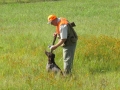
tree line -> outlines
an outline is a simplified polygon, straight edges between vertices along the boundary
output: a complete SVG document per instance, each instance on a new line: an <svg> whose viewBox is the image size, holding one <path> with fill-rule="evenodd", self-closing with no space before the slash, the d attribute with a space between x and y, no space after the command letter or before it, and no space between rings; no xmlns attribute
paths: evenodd
<svg viewBox="0 0 120 90"><path fill-rule="evenodd" d="M1 5L2 4L13 3L24 3L37 2L50 1L60 1L58 0L0 0Z"/></svg>

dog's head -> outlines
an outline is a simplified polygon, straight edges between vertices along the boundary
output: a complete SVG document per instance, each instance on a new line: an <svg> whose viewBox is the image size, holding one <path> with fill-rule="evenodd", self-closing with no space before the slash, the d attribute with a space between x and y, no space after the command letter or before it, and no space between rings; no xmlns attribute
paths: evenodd
<svg viewBox="0 0 120 90"><path fill-rule="evenodd" d="M45 53L48 57L49 58L54 59L55 58L55 54L54 54L50 52L45 51Z"/></svg>

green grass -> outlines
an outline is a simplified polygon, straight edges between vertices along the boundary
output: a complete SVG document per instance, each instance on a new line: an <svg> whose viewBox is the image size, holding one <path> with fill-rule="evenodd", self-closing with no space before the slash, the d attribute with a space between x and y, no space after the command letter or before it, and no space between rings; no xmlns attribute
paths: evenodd
<svg viewBox="0 0 120 90"><path fill-rule="evenodd" d="M119 14L120 8L120 4L119 0L70 0L63 1L59 1L28 3L16 3L0 4L0 90L59 90L120 90L120 61L119 63L120 57L120 12ZM79 37L76 51L75 56L73 71L73 75L70 77L62 78L58 76L54 76L52 73L48 74L45 69L47 61L47 58L44 53L45 50L50 50L46 47L51 44L53 39L52 35L56 28L47 24L47 17L51 14L55 14L59 17L66 17L70 22L75 21L76 25L75 29ZM60 46L55 52L56 56L56 61L63 71L62 50Z"/></svg>

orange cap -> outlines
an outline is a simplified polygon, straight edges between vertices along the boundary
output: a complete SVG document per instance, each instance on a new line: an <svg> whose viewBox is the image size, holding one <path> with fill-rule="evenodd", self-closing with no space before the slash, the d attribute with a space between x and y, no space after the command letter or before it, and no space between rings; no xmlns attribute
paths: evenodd
<svg viewBox="0 0 120 90"><path fill-rule="evenodd" d="M48 25L50 23L57 18L55 15L49 15L48 18Z"/></svg>

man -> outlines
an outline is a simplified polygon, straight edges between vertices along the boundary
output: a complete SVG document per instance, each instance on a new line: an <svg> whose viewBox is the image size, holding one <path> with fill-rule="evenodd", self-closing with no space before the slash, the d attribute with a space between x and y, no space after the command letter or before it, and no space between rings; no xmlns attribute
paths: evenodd
<svg viewBox="0 0 120 90"><path fill-rule="evenodd" d="M64 70L64 74L67 75L65 74L70 74L71 72L71 71L73 64L74 54L76 47L77 39L77 35L72 26L73 25L69 23L67 19L63 18L57 18L56 15L49 15L48 18L48 23L52 25L56 26L56 32L54 33L54 37L56 37L56 35L59 39L58 43L54 45L53 45L50 47L51 51L52 51L59 47L60 46L64 47L63 48L63 54Z"/></svg>

